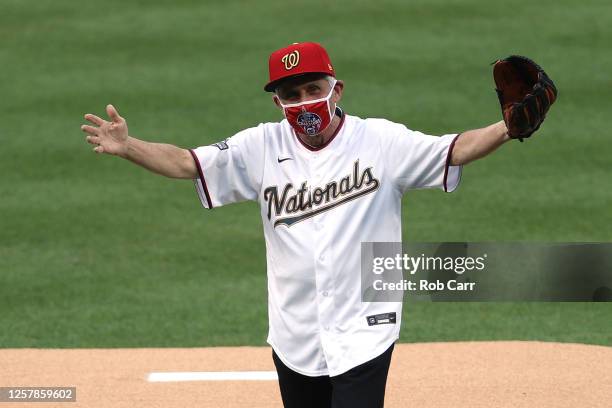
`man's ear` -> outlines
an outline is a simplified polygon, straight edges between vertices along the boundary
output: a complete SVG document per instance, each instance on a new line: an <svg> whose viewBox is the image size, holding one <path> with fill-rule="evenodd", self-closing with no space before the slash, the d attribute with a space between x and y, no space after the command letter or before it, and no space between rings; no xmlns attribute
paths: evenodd
<svg viewBox="0 0 612 408"><path fill-rule="evenodd" d="M282 109L282 106L280 105L280 101L278 96L275 93L272 98L274 102L277 107L277 108Z"/></svg>
<svg viewBox="0 0 612 408"><path fill-rule="evenodd" d="M337 104L341 99L343 93L344 83L342 80L337 80L337 81L334 87L334 92L332 97L332 101Z"/></svg>

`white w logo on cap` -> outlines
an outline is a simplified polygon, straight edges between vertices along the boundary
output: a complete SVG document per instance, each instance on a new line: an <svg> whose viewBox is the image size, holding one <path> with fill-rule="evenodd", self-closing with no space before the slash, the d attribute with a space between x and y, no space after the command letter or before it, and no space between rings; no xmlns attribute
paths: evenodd
<svg viewBox="0 0 612 408"><path fill-rule="evenodd" d="M294 50L294 51L285 55L280 60L284 63L286 71L287 70L289 70L295 67L299 64L300 55L298 50Z"/></svg>

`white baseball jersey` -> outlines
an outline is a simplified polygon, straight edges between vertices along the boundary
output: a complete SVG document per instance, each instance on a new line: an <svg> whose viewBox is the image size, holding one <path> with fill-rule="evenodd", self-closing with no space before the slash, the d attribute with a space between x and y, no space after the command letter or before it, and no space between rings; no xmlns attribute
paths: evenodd
<svg viewBox="0 0 612 408"><path fill-rule="evenodd" d="M203 207L212 208L239 201L254 200L259 202L265 235L267 263L269 332L267 340L284 363L296 372L309 376L338 375L383 353L399 337L402 302L361 302L360 256L361 242L401 242L401 200L403 193L410 189L438 187L450 192L456 188L460 180L461 166L450 166L450 155L457 135L429 136L383 119L362 119L336 110L342 121L335 135L325 146L316 149L301 143L286 119L279 123L267 123L242 131L222 142L197 148L191 151L198 168L199 178L194 181ZM367 316L395 313L395 320L369 326Z"/></svg>

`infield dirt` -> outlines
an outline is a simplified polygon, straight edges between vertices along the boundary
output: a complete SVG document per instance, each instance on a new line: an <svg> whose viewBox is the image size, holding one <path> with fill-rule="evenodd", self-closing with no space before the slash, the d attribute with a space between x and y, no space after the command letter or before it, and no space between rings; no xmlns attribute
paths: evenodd
<svg viewBox="0 0 612 408"><path fill-rule="evenodd" d="M394 408L405 407L433 408L458 407L609 407L612 394L612 347L534 342L458 342L453 343L397 344L394 352L387 388L386 407ZM0 386L76 386L78 402L43 405L65 407L167 407L282 407L277 381L223 381L159 383L146 381L150 372L221 371L274 371L270 348L266 347L220 347L216 348L154 349L0 349ZM0 403L0 406L32 406L27 403Z"/></svg>

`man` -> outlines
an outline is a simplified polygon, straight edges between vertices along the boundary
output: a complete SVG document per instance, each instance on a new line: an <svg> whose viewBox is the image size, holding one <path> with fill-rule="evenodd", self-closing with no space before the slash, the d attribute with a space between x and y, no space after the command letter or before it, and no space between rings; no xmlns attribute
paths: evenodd
<svg viewBox="0 0 612 408"><path fill-rule="evenodd" d="M120 156L161 175L174 178L194 179L202 205L209 209L234 202L253 199L260 203L266 243L269 307L269 343L272 347L283 403L287 408L302 407L383 407L386 380L394 343L399 337L402 302L362 302L360 296L360 242L401 242L401 196L409 189L437 187L449 192L456 188L460 180L461 166L489 154L510 139L504 120L480 129L436 137L423 134L383 119L363 119L347 114L339 106L345 84L337 78L326 50L317 43L297 43L273 52L269 60L269 82L264 86L286 118L279 123L266 123L240 132L224 141L190 150L164 144L146 142L129 136L127 124L111 104L106 109L110 122L91 114L84 117L96 126L82 125L95 152Z"/></svg>

